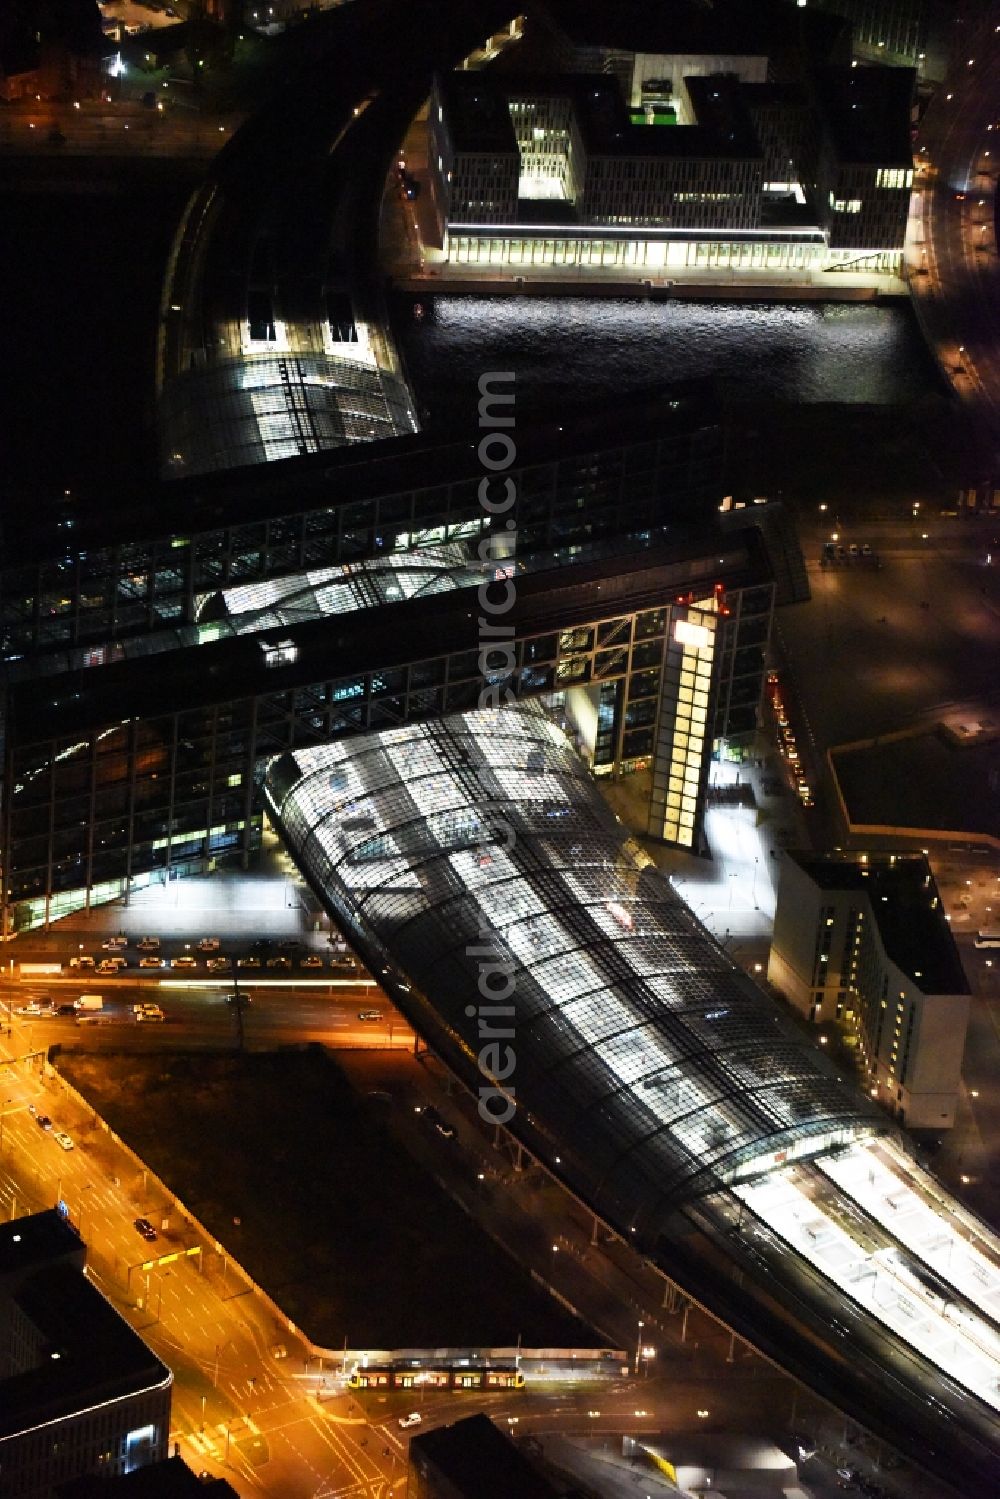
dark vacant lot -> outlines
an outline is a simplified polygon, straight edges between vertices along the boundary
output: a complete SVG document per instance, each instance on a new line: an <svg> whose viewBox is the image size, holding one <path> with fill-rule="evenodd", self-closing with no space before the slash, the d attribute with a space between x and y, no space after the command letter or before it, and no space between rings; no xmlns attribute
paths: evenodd
<svg viewBox="0 0 1000 1499"><path fill-rule="evenodd" d="M319 1047L300 1052L223 1056L65 1056L64 1074L299 1325L319 1344L379 1348L512 1345L521 1333L524 1346L593 1346L594 1334L559 1309L393 1140L373 1103L353 1092L338 1067Z"/></svg>

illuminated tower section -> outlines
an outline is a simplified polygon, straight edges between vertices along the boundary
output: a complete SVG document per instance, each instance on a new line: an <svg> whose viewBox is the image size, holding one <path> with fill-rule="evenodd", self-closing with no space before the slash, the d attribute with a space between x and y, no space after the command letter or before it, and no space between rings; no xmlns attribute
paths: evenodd
<svg viewBox="0 0 1000 1499"><path fill-rule="evenodd" d="M720 603L719 594L700 601L680 601L673 607L665 649L665 667L653 761L653 780L647 833L681 847L694 848L707 767L706 742L711 734L712 681Z"/></svg>

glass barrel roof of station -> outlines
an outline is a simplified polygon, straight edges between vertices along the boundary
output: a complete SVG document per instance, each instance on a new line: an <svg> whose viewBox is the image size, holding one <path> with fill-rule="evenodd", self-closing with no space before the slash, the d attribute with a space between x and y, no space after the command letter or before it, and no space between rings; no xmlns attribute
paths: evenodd
<svg viewBox="0 0 1000 1499"><path fill-rule="evenodd" d="M405 552L235 586L198 597L195 615L200 624L223 619L238 633L292 626L296 623L343 614L479 584L483 576L483 565L470 562L468 546L459 542Z"/></svg>
<svg viewBox="0 0 1000 1499"><path fill-rule="evenodd" d="M416 432L418 423L404 378L364 357L339 357L325 353L287 352L233 359L169 382L162 391L159 421L164 444L164 470L167 475L191 475L268 462Z"/></svg>
<svg viewBox="0 0 1000 1499"><path fill-rule="evenodd" d="M580 1195L610 1221L643 1235L683 1200L885 1129L885 1118L843 1082L704 930L605 805L573 746L538 704L489 709L287 754L270 762L264 779L270 808L302 870L369 958L381 957L383 980L428 1039L473 1086L488 1083L512 1095L521 1129L541 1155L547 1148ZM483 1018L490 1027L509 1026L514 1068L509 1081L482 1076ZM510 1016L499 1021L477 987L485 961L508 977Z"/></svg>

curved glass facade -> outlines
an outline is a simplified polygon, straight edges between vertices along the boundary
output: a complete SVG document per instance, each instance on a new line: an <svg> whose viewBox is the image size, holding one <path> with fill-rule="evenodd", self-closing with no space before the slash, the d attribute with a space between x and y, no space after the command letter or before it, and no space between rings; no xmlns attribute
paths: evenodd
<svg viewBox="0 0 1000 1499"><path fill-rule="evenodd" d="M282 756L269 763L265 786L270 808L299 864L417 1027L471 1086L489 1089L492 1113L514 1110L508 1126L610 1223L650 1243L674 1206L721 1185L754 1176L886 1127L884 1118L844 1084L708 935L606 807L572 746L539 707L480 711Z"/></svg>
<svg viewBox="0 0 1000 1499"><path fill-rule="evenodd" d="M401 376L360 358L339 358L324 354L288 352L282 355L257 355L221 363L213 368L185 375L166 384L161 395L160 424L165 446L166 474L197 474L274 461L417 431L417 423L410 394Z"/></svg>

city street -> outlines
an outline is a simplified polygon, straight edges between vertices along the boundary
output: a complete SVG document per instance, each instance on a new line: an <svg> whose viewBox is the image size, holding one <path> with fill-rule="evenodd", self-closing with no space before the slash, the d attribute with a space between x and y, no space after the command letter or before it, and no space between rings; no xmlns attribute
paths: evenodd
<svg viewBox="0 0 1000 1499"><path fill-rule="evenodd" d="M1000 96L1000 29L992 9L930 105L920 131L918 164L925 174L915 189L907 255L910 283L917 312L957 393L969 402L993 432L979 456L988 467L980 477L997 476L1000 397L1000 272L994 226L994 197L1000 147L997 101Z"/></svg>
<svg viewBox="0 0 1000 1499"><path fill-rule="evenodd" d="M0 1060L2 1127L0 1139L0 1212L10 1218L62 1202L87 1244L90 1277L175 1372L172 1439L194 1470L226 1471L241 1494L263 1493L286 1499L350 1491L380 1499L391 1477L392 1464L376 1455L381 1447L344 1395L320 1406L324 1378L294 1330L275 1317L227 1260L224 1248L201 1240L171 1202L159 1196L147 1177L60 1093L59 1082L43 1076L42 1063L12 1065ZM41 1131L28 1106L51 1117L55 1129L70 1130L77 1148L63 1152L51 1133ZM140 1215L155 1224L159 1239L147 1247L131 1222ZM1 1044L0 1059L12 1054Z"/></svg>
<svg viewBox="0 0 1000 1499"><path fill-rule="evenodd" d="M833 1460L880 1462L885 1449L860 1443L858 1435L696 1311L662 1310L662 1284L620 1243L592 1243L579 1214L552 1185L533 1172L513 1177L502 1153L483 1157L493 1173L505 1168L495 1207L499 1229L515 1248L526 1225L541 1218L553 1240L545 1278L563 1294L609 1303L650 1353L637 1360L638 1375L614 1387L541 1382L522 1393L347 1395L336 1363L310 1359L308 1348L244 1282L219 1245L201 1241L170 1200L67 1099L39 1063L0 1066L0 1210L6 1218L61 1202L88 1244L91 1277L176 1372L173 1434L191 1467L225 1472L240 1492L294 1499L347 1492L382 1499L401 1488L406 1440L398 1431L397 1416L417 1407L425 1428L480 1409L516 1429L616 1434L628 1430L684 1432L706 1422L714 1429L782 1434L788 1422L812 1447L823 1440ZM29 1104L74 1136L76 1149L64 1152L28 1111ZM147 1248L131 1224L139 1214L152 1222L160 1238ZM832 1466L815 1463L816 1495L832 1493ZM423 1086L448 1111L436 1078L425 1073ZM424 1072L410 1059L411 1075Z"/></svg>

